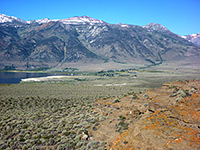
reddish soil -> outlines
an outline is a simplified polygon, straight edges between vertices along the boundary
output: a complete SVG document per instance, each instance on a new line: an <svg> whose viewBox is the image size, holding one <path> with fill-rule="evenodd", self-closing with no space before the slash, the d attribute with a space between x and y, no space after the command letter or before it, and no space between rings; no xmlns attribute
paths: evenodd
<svg viewBox="0 0 200 150"><path fill-rule="evenodd" d="M200 150L200 81L177 81L164 84L162 88L148 90L136 95L133 93L121 98L117 97L114 98L100 99L96 102L95 110L100 114L104 114L108 118L94 128L90 128L90 134L93 136L94 140L105 141L107 142L107 149L114 150L120 150L147 149L151 150L156 149L183 149ZM128 128L123 128L117 131L117 129L126 125L128 123Z"/></svg>

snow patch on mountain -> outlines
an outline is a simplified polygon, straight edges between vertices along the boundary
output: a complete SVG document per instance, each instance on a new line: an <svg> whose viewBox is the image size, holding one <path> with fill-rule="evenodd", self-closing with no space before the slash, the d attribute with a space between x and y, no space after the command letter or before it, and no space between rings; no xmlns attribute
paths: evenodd
<svg viewBox="0 0 200 150"><path fill-rule="evenodd" d="M87 24L85 23L97 24L97 23L101 24L106 23L104 21L95 19L87 16L82 16L80 17L76 16L71 18L58 20L61 22L65 24Z"/></svg>
<svg viewBox="0 0 200 150"><path fill-rule="evenodd" d="M43 18L45 19L36 20L36 22L40 24L47 23L51 21L49 18Z"/></svg>
<svg viewBox="0 0 200 150"><path fill-rule="evenodd" d="M186 36L179 36L185 39L188 37Z"/></svg>
<svg viewBox="0 0 200 150"><path fill-rule="evenodd" d="M23 23L25 23L27 22L23 20L13 16L8 16L4 14L0 14L0 23L4 23L11 22L15 21Z"/></svg>
<svg viewBox="0 0 200 150"><path fill-rule="evenodd" d="M29 24L36 22L36 23L41 24L47 23L51 21L53 21L48 18L44 18L44 19L35 20L27 21L25 21Z"/></svg>
<svg viewBox="0 0 200 150"><path fill-rule="evenodd" d="M59 21L65 24L84 24L88 23L92 25L95 24L105 24L107 23L101 20L95 19L87 16L83 16L79 17L77 16L65 19L55 19L51 20L48 18L41 19L37 20L33 20L27 21L20 19L16 17L10 16L8 16L4 14L0 14L0 23L5 23L9 22L12 23L13 21L22 23L29 24L34 23L43 24L47 23L51 21L55 22Z"/></svg>
<svg viewBox="0 0 200 150"><path fill-rule="evenodd" d="M200 33L196 33L196 34L187 35L181 36L183 38L190 41L191 40L195 38L196 38L200 37Z"/></svg>
<svg viewBox="0 0 200 150"><path fill-rule="evenodd" d="M181 36L183 38L189 41L190 42L191 42L199 46L200 46L200 33L196 33L196 34L187 35Z"/></svg>
<svg viewBox="0 0 200 150"><path fill-rule="evenodd" d="M121 24L121 27L129 27L129 25L125 24Z"/></svg>
<svg viewBox="0 0 200 150"><path fill-rule="evenodd" d="M141 27L146 28L147 28L151 30L155 30L163 32L165 31L169 31L167 28L160 24L154 23L150 23L144 26Z"/></svg>

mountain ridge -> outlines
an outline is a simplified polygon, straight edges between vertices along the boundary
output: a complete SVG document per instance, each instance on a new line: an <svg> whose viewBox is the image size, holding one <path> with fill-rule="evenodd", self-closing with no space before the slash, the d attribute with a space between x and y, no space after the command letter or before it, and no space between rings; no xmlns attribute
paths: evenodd
<svg viewBox="0 0 200 150"><path fill-rule="evenodd" d="M27 22L19 18L12 16L8 16L4 14L0 14L0 23L11 22L16 21L24 23Z"/></svg>
<svg viewBox="0 0 200 150"><path fill-rule="evenodd" d="M200 46L200 33L197 33L193 34L182 36L181 37L193 43L198 46Z"/></svg>
<svg viewBox="0 0 200 150"><path fill-rule="evenodd" d="M24 24L16 21L14 17L14 22L5 22L0 24L0 57L2 61L0 64L1 69L5 66L15 64L16 67L26 69L42 67L48 67L60 69L72 66L81 68L81 65L100 65L99 69L104 69L110 65L110 69L114 69L111 64L115 64L116 68L121 67L133 67L138 65L147 66L157 65L174 60L180 60L194 56L198 56L200 52L199 47L197 47L191 43L170 31L162 25L154 23L151 23L145 26L130 25L124 24L111 24L86 16L76 17L61 20L51 21L48 18L29 22Z"/></svg>
<svg viewBox="0 0 200 150"><path fill-rule="evenodd" d="M157 30L163 32L169 31L167 28L160 24L156 23L150 23L142 27L147 28L151 30Z"/></svg>
<svg viewBox="0 0 200 150"><path fill-rule="evenodd" d="M20 22L26 24L37 23L42 24L47 23L51 21L56 22L58 21L63 23L65 24L69 24L86 23L104 23L108 24L107 23L101 20L95 19L85 15L83 16L76 16L64 19L52 19L52 20L48 18L44 18L36 20L30 20L26 21L16 17L12 16L8 16L4 14L0 14L0 23L8 23L8 22L10 23L15 21Z"/></svg>

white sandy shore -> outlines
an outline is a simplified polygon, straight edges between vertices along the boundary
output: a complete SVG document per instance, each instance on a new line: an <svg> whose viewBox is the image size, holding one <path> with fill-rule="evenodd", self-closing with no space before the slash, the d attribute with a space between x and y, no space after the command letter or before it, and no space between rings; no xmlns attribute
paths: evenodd
<svg viewBox="0 0 200 150"><path fill-rule="evenodd" d="M46 77L41 77L31 78L21 79L22 82L35 82L46 81L56 79L66 78L70 76L48 76Z"/></svg>

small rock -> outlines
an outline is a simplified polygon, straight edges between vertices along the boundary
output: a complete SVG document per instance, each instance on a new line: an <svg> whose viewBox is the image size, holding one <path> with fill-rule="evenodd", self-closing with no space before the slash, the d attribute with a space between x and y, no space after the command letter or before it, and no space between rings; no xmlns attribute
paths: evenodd
<svg viewBox="0 0 200 150"><path fill-rule="evenodd" d="M188 95L182 90L177 93L180 94L180 97L184 97Z"/></svg>
<svg viewBox="0 0 200 150"><path fill-rule="evenodd" d="M118 98L114 100L113 103L119 103L120 101Z"/></svg>
<svg viewBox="0 0 200 150"><path fill-rule="evenodd" d="M138 127L135 127L133 135L136 136L141 133L140 132L140 131Z"/></svg>
<svg viewBox="0 0 200 150"><path fill-rule="evenodd" d="M194 94L197 90L194 88L192 88L189 92L191 95Z"/></svg>
<svg viewBox="0 0 200 150"><path fill-rule="evenodd" d="M89 137L89 141L93 141L94 140L93 137Z"/></svg>
<svg viewBox="0 0 200 150"><path fill-rule="evenodd" d="M177 99L176 97L175 104L181 100L182 98L183 97L178 97Z"/></svg>
<svg viewBox="0 0 200 150"><path fill-rule="evenodd" d="M177 95L177 93L173 93L169 96L172 97L178 96Z"/></svg>
<svg viewBox="0 0 200 150"><path fill-rule="evenodd" d="M86 135L83 131L82 133L81 140L87 140L88 139L88 135Z"/></svg>
<svg viewBox="0 0 200 150"><path fill-rule="evenodd" d="M146 93L142 95L143 99L149 99L149 95Z"/></svg>
<svg viewBox="0 0 200 150"><path fill-rule="evenodd" d="M98 129L95 127L91 128L95 131Z"/></svg>

